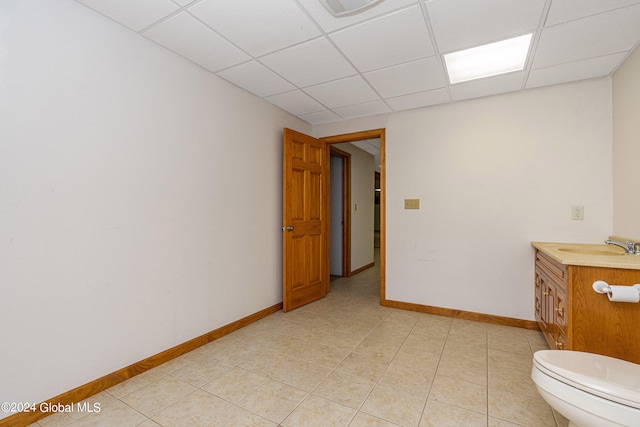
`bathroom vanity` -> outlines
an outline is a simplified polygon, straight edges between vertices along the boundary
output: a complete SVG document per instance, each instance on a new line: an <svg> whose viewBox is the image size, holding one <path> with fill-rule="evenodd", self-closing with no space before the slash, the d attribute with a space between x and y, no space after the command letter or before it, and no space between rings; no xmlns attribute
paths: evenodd
<svg viewBox="0 0 640 427"><path fill-rule="evenodd" d="M623 254L622 249L605 245L600 245L534 242L535 254L535 317L551 349L561 349L582 351L606 355L640 364L640 303L611 302L606 294L599 294L593 290L592 285L596 280L602 280L612 285L631 285L640 283L640 256Z"/></svg>

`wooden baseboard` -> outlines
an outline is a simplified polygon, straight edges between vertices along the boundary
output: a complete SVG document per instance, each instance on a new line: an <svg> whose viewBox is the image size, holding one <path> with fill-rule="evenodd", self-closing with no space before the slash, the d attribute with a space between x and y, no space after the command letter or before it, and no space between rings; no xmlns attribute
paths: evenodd
<svg viewBox="0 0 640 427"><path fill-rule="evenodd" d="M384 299L381 301L381 305L389 307L424 313L433 314L456 318L481 322L521 328L533 330L539 330L538 322L534 321L511 318L499 316L459 310L430 306Z"/></svg>
<svg viewBox="0 0 640 427"><path fill-rule="evenodd" d="M283 304L279 303L212 331L133 364L52 398L35 406L36 412L21 412L0 420L0 427L16 427L29 425L52 414L40 411L41 406L46 408L55 405L69 405L83 400L126 380L204 345L272 314L282 309Z"/></svg>
<svg viewBox="0 0 640 427"><path fill-rule="evenodd" d="M350 277L362 272L366 270L375 266L375 263L372 262L372 263L365 265L353 271L351 271L347 277Z"/></svg>

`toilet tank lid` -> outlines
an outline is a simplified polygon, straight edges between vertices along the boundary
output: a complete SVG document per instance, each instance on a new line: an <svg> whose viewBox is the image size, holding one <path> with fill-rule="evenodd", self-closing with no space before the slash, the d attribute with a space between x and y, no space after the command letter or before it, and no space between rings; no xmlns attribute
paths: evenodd
<svg viewBox="0 0 640 427"><path fill-rule="evenodd" d="M561 381L585 391L616 402L640 409L640 365L626 361L602 355L584 352L565 350L542 350L534 353L534 364L551 376Z"/></svg>

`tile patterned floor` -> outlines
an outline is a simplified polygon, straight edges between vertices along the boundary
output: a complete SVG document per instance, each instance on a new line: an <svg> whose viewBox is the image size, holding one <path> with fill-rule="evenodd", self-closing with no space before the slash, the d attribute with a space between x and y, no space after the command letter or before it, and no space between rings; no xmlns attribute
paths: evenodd
<svg viewBox="0 0 640 427"><path fill-rule="evenodd" d="M222 426L267 426L299 427L314 426L443 427L567 426L568 421L555 413L539 396L530 378L532 352L548 347L539 332L387 308L379 306L378 270L373 268L349 279L341 278L331 283L332 291L326 298L285 314L280 312L120 384L89 399L90 403L99 402L102 410L95 414L74 413L53 415L33 425L45 427L66 426Z"/></svg>

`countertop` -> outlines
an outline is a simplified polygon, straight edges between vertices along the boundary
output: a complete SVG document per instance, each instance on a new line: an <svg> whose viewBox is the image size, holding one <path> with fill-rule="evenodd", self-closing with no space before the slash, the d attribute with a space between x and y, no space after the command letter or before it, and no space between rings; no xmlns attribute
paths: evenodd
<svg viewBox="0 0 640 427"><path fill-rule="evenodd" d="M601 267L640 270L640 255L625 254L623 249L615 246L603 244L583 244L551 242L531 242L532 246L544 253L559 263L566 265L571 265Z"/></svg>

